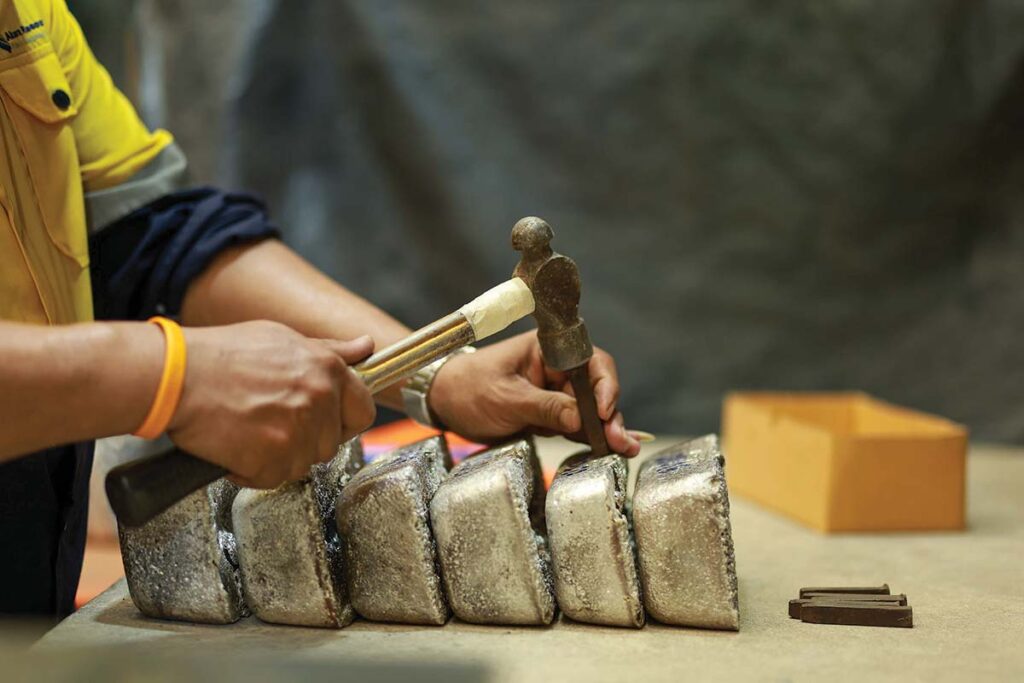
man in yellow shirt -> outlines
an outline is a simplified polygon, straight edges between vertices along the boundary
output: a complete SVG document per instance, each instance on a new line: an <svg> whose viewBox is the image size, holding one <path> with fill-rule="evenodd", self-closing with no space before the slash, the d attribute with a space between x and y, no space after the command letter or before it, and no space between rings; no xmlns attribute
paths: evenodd
<svg viewBox="0 0 1024 683"><path fill-rule="evenodd" d="M0 544L8 553L0 568L0 613L69 614L81 565L93 439L138 430L153 402L164 366L164 340L158 327L139 322L96 322L92 320L143 320L158 313L182 321L188 356L184 387L166 433L180 448L226 467L241 484L266 487L302 477L313 463L329 458L337 445L372 424L375 403L401 409L403 402L398 386L373 398L346 367L410 332L404 325L320 273L278 241L258 199L208 188L181 190L186 161L167 131L149 131L94 57L63 0L0 0L0 463ZM479 440L494 439L526 429L572 434L580 430L579 414L562 377L543 368L535 335L525 334L452 359L436 375L427 396L430 414L414 416ZM609 444L618 452L635 456L640 444L623 428L614 363L607 354L596 352L590 369Z"/></svg>

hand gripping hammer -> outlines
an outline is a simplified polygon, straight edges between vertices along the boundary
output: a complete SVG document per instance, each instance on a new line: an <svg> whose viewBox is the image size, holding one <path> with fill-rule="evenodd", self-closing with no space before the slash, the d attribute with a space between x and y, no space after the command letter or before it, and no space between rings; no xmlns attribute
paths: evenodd
<svg viewBox="0 0 1024 683"><path fill-rule="evenodd" d="M379 351L353 369L371 392L375 393L408 377L421 368L463 346L495 334L533 310L533 298L530 291L521 280L515 278L493 288L452 313L424 327L405 338ZM108 499L120 523L131 528L143 524L189 494L229 473L224 468L175 448L150 457L131 461L113 468L107 475L105 485Z"/></svg>

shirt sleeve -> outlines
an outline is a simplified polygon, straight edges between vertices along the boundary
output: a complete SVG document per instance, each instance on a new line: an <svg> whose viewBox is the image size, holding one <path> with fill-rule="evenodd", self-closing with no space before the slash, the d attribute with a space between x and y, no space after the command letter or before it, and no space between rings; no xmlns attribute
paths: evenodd
<svg viewBox="0 0 1024 683"><path fill-rule="evenodd" d="M70 85L72 97L78 112L71 123L75 137L84 188L87 193L110 188L126 181L151 161L174 140L166 130L150 131L141 120L131 103L117 88L105 68L96 60L77 22L68 10L65 0L51 0L48 19L49 37Z"/></svg>
<svg viewBox="0 0 1024 683"><path fill-rule="evenodd" d="M187 181L188 166L184 153L175 142L161 151L152 161L125 181L112 187L85 193L85 203L88 232L91 237L136 210L163 196L183 189Z"/></svg>
<svg viewBox="0 0 1024 683"><path fill-rule="evenodd" d="M195 188L167 195L133 212L90 237L91 274L96 319L142 320L154 315L178 315L189 286L221 252L233 246L279 236L279 231L270 223L264 204L252 195L226 192L210 188Z"/></svg>

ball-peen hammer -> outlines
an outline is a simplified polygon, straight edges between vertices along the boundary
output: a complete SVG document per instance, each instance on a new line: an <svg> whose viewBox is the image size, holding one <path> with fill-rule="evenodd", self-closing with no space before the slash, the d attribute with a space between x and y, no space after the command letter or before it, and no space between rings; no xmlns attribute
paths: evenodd
<svg viewBox="0 0 1024 683"><path fill-rule="evenodd" d="M573 388L581 418L584 433L591 449L591 456L600 457L610 453L587 367L594 351L585 325L578 313L581 287L578 267L572 259L552 250L550 244L554 233L547 222L537 217L526 217L517 222L512 230L512 247L522 255L513 275L522 279L532 291L535 303L534 316L537 322L539 342L545 364L551 369L566 372Z"/></svg>

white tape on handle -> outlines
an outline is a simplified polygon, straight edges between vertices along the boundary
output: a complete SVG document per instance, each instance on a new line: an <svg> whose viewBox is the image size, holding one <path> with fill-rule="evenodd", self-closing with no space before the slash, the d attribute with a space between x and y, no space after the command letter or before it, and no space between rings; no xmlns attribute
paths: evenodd
<svg viewBox="0 0 1024 683"><path fill-rule="evenodd" d="M516 277L491 289L460 308L458 312L466 318L473 330L475 338L479 341L504 329L516 321L534 312L535 303L532 292L521 278Z"/></svg>

